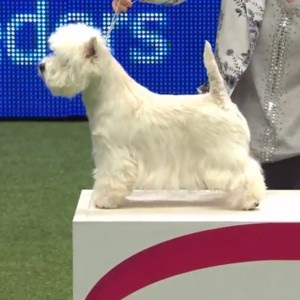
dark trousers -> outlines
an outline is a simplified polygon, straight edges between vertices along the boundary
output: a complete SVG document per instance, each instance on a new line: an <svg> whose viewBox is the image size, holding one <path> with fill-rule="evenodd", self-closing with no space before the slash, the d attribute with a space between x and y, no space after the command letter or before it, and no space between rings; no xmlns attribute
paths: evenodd
<svg viewBox="0 0 300 300"><path fill-rule="evenodd" d="M293 189L300 189L300 156L295 157L276 162L262 164L262 168L263 168L266 181L267 188L276 190Z"/></svg>

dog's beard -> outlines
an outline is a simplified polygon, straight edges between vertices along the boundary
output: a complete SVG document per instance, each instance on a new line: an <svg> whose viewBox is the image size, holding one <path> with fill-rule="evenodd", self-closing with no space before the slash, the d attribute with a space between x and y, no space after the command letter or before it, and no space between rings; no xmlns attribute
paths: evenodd
<svg viewBox="0 0 300 300"><path fill-rule="evenodd" d="M53 69L50 69L40 75L48 89L50 90L53 95L58 96L62 96L70 98L80 93L84 89L84 85L82 81L78 80L71 74L62 72L58 72Z"/></svg>
<svg viewBox="0 0 300 300"><path fill-rule="evenodd" d="M50 92L51 90L52 95L57 96L61 96L70 98L76 95L77 93L71 90L72 89L62 88L52 87L50 88L49 86Z"/></svg>

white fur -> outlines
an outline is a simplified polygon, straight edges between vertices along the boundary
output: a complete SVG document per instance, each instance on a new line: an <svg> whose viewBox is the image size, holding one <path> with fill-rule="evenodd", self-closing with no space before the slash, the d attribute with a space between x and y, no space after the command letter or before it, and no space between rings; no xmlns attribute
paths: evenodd
<svg viewBox="0 0 300 300"><path fill-rule="evenodd" d="M265 196L265 185L260 166L249 154L249 145L250 135L247 122L227 95L222 78L218 70L210 44L206 42L204 54L204 60L210 84L210 92L203 95L162 95L151 92L131 78L111 54L98 30L83 24L74 24L59 28L50 38L49 43L54 55L45 58L42 62L44 70L40 73L48 88L55 94L71 97L78 93L82 93L90 126L93 146L94 160L96 168L94 176L95 180L92 198L98 208L115 208L124 204L124 200L134 189L203 190L219 190L226 193L231 206L241 209L254 209Z"/></svg>

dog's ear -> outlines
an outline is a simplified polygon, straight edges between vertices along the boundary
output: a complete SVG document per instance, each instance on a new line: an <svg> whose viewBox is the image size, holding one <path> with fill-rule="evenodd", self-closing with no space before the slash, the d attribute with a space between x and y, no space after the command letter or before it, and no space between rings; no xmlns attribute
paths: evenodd
<svg viewBox="0 0 300 300"><path fill-rule="evenodd" d="M93 38L92 37L88 43L86 43L84 51L85 51L85 58L90 59L96 58L97 56L97 39L98 38L94 37Z"/></svg>

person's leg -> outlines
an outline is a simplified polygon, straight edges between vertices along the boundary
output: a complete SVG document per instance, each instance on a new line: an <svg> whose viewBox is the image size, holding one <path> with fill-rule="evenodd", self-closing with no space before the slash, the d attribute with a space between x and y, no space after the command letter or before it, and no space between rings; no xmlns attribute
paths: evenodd
<svg viewBox="0 0 300 300"><path fill-rule="evenodd" d="M279 161L277 162L261 164L264 172L264 174L267 188L272 190L273 189L275 190L294 189L293 183L294 183L293 173L292 163L290 159Z"/></svg>
<svg viewBox="0 0 300 300"><path fill-rule="evenodd" d="M300 190L300 156L299 156L295 158L293 164L293 189Z"/></svg>
<svg viewBox="0 0 300 300"><path fill-rule="evenodd" d="M298 176L295 181L293 187L293 189L298 190L300 190L300 174L298 174Z"/></svg>

